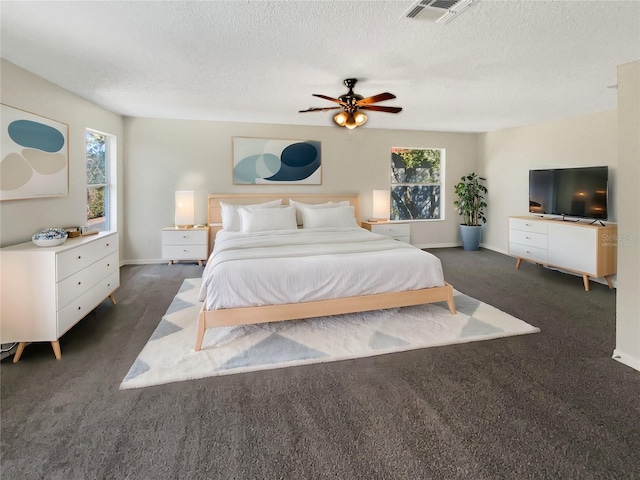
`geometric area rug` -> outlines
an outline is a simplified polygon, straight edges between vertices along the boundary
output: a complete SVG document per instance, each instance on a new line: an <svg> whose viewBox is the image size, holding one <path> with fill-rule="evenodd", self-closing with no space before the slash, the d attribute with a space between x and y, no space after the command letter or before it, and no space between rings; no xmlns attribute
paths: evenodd
<svg viewBox="0 0 640 480"><path fill-rule="evenodd" d="M458 314L450 315L446 302L289 321L207 329L201 352L194 352L198 314L202 304L197 301L201 278L185 280L162 319L120 385L120 389L131 389L193 379L371 356L422 348L478 341L539 332L540 330L492 306L456 291L453 296Z"/></svg>

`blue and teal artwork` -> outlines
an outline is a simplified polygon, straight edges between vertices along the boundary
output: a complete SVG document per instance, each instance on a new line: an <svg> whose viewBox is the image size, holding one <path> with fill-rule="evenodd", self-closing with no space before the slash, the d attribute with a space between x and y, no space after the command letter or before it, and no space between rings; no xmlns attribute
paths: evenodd
<svg viewBox="0 0 640 480"><path fill-rule="evenodd" d="M0 200L20 199L68 195L68 125L5 105L1 105L1 135L0 184Z"/></svg>
<svg viewBox="0 0 640 480"><path fill-rule="evenodd" d="M256 138L233 137L233 184L300 184L317 185L321 184L321 145L319 141L305 140L261 139Z"/></svg>

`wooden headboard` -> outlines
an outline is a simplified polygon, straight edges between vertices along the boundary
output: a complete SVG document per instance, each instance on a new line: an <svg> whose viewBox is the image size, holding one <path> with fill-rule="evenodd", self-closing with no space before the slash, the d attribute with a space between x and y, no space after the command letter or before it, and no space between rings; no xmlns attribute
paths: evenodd
<svg viewBox="0 0 640 480"><path fill-rule="evenodd" d="M297 193L293 194L285 193L239 193L237 194L209 194L207 200L207 215L210 234L210 238L209 245L212 250L216 233L222 228L222 223L220 201L231 204L243 205L263 203L282 198L282 205L288 205L288 199L310 204L325 203L331 201L349 201L350 205L354 206L356 220L360 225L359 206L359 194L305 194Z"/></svg>

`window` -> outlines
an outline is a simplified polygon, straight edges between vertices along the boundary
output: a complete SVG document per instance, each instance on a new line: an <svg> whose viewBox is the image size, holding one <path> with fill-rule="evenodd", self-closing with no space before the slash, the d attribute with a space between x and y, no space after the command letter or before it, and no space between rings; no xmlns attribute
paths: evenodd
<svg viewBox="0 0 640 480"><path fill-rule="evenodd" d="M391 151L391 185L390 220L421 220L444 219L441 202L442 198L442 175L444 163L444 149L394 148Z"/></svg>
<svg viewBox="0 0 640 480"><path fill-rule="evenodd" d="M86 130L86 170L87 192L87 225L99 231L106 231L110 230L110 197L111 192L110 183L110 166L112 137L95 131Z"/></svg>

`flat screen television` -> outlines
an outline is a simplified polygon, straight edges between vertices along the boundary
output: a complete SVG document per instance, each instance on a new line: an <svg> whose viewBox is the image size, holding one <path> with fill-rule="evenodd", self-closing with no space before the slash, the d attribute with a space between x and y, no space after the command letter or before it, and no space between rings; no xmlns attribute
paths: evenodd
<svg viewBox="0 0 640 480"><path fill-rule="evenodd" d="M608 166L598 166L596 167L562 168L554 169L538 169L529 171L529 213L548 214L582 218L601 219L607 219L608 171Z"/></svg>

